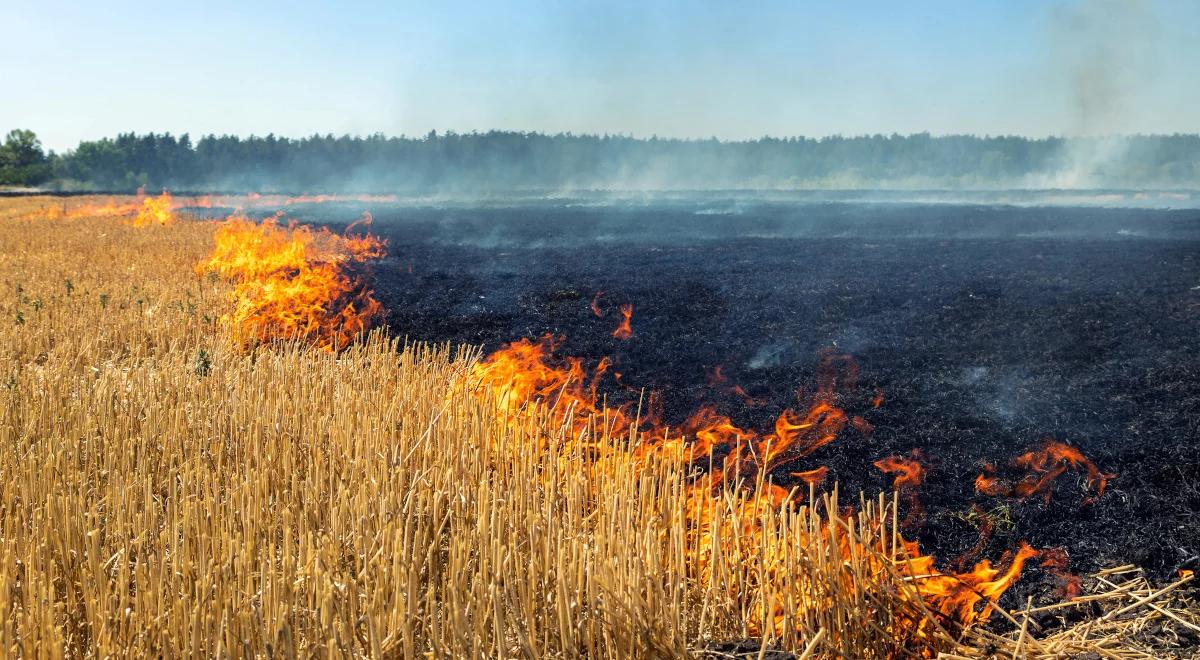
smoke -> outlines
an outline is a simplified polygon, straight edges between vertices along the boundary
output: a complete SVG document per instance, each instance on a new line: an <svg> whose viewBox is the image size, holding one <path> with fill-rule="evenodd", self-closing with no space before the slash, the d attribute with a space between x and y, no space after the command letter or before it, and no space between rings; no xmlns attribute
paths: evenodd
<svg viewBox="0 0 1200 660"><path fill-rule="evenodd" d="M1127 168L1130 144L1128 137L1115 135L1136 130L1143 111L1140 102L1149 96L1145 92L1154 84L1158 70L1158 44L1162 35L1161 25L1149 0L1086 0L1056 7L1051 17L1052 67L1057 67L1067 93L1072 127L1066 133L1075 138L1064 142L1063 166L1049 183L1049 187L1065 188L1102 187L1117 184Z"/></svg>
<svg viewBox="0 0 1200 660"><path fill-rule="evenodd" d="M1053 12L1053 29L1056 59L1066 68L1076 129L1084 136L1126 131L1138 109L1136 102L1153 82L1157 72L1157 46L1162 30L1150 2L1143 0L1088 0L1083 2L1060 6Z"/></svg>

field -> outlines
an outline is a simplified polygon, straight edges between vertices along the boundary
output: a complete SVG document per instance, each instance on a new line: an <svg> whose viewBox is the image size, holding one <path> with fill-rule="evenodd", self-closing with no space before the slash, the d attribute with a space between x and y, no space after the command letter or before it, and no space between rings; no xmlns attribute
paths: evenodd
<svg viewBox="0 0 1200 660"><path fill-rule="evenodd" d="M801 203L698 196L584 205L556 202L490 208L373 206L375 230L391 240L390 258L375 270L376 287L395 335L484 345L490 351L517 337L564 336L559 352L595 362L608 356L634 393L608 383L609 401L636 396L642 389L662 391L666 421L677 426L702 405L714 405L741 427L768 428L780 410L797 403L797 390L813 387L824 350L852 355L859 368L857 385L842 383L839 393L849 413L863 416L874 429L869 435L850 427L801 467L827 466L846 492L887 490L893 479L871 465L880 458L922 451L926 469L921 494L930 515L915 535L937 555L958 557L978 542L978 529L960 515L974 505L1004 512L1012 528L990 537L987 555L996 556L1023 538L1038 547L1064 547L1080 572L1131 560L1163 577L1200 564L1200 452L1200 222L1200 210L932 204ZM1037 497L1019 501L980 496L975 483L987 463L999 467L1039 445L1047 435L1076 447L1112 478L1105 495L1090 504L1082 473L1060 477L1048 504ZM631 340L613 340L619 304L634 304ZM333 220L332 209L314 206L295 210L313 220ZM599 290L602 318L588 307ZM730 391L740 385L753 401ZM718 365L725 381L712 383ZM878 391L884 405L869 405Z"/></svg>
<svg viewBox="0 0 1200 660"><path fill-rule="evenodd" d="M853 239L791 234L786 223L756 238L729 239L710 214L676 211L687 236L621 234L650 224L635 209L608 234L588 211L413 209L316 199L289 209L293 218L348 223L369 206L384 244L354 229L343 235L225 216L214 201L142 200L0 200L0 636L9 655L592 657L782 657L1027 656L1190 657L1200 639L1189 557L1172 557L1168 545L1195 554L1193 470L1197 396L1195 215L1147 213L1127 231L1163 231L1165 236L1042 238L935 237L906 242L863 230ZM1064 432L1086 459L1049 458L1023 477L1007 459L1039 447L1039 434ZM1039 395L1004 405L996 382L1017 377ZM994 495L973 492L983 472L995 478ZM700 401L716 401L703 426L694 412ZM1141 557L1130 538L1155 533ZM564 334L551 355L538 336ZM717 232L698 240L688 218ZM910 290L916 280L935 284L934 293ZM928 478L906 484L915 463ZM1038 491L1018 493L1033 475ZM919 503L929 520L909 518Z"/></svg>

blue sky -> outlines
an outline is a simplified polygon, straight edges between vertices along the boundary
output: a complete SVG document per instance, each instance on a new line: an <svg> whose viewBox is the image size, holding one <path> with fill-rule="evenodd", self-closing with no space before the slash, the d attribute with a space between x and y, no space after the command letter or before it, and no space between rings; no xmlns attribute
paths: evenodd
<svg viewBox="0 0 1200 660"><path fill-rule="evenodd" d="M0 129L30 127L54 150L122 131L302 135L325 133L420 135L432 129L466 131L492 128L736 139L765 135L816 135L891 132L1059 134L1200 131L1200 2L1181 0L838 2L577 1L453 2L85 2L6 0L0 6Z"/></svg>

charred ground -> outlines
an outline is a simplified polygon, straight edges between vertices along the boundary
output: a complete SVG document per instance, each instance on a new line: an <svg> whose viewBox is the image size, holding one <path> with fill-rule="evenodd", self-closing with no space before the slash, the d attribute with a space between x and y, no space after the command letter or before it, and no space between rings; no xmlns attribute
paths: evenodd
<svg viewBox="0 0 1200 660"><path fill-rule="evenodd" d="M609 379L605 387L613 401L635 401L639 387L663 392L665 420L679 422L704 401L744 425L767 428L781 410L812 390L821 351L831 348L854 356L862 371L856 383L841 388L844 407L874 425L872 434L848 427L839 440L794 465L798 471L827 464L845 493L888 489L892 480L871 465L879 458L921 449L929 471L920 495L930 515L915 535L926 549L951 561L979 542L980 510L995 527L981 554L995 558L1024 538L1037 547L1065 546L1075 571L1131 561L1163 574L1200 563L1200 342L1200 211L1089 208L836 203L763 203L712 198L578 204L556 201L486 206L373 206L374 230L389 239L389 258L375 267L374 284L393 332L419 339L481 344L489 351L517 338L562 335L560 353L595 361L610 355L625 387ZM1071 471L1058 480L1051 502L979 496L973 482L986 461L1003 465L1047 436L1074 444L1104 470L1118 474L1099 501L1087 505L1082 476ZM361 209L323 205L288 209L299 220L325 222L354 217ZM633 339L613 339L621 303L633 303ZM756 403L731 392L739 384ZM600 319L590 305L600 291ZM718 364L726 382L713 383ZM878 390L885 402L872 407Z"/></svg>

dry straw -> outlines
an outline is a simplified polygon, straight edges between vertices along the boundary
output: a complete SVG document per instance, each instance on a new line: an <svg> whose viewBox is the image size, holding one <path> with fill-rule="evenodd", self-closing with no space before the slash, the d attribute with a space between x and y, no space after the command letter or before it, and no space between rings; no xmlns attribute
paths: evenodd
<svg viewBox="0 0 1200 660"><path fill-rule="evenodd" d="M871 658L998 653L1002 657L1065 657L1088 650L1106 657L1133 657L1151 620L1163 630L1197 625L1195 612L1177 590L1155 590L1141 575L1124 571L1097 577L1112 588L1089 602L1108 603L1110 615L1055 632L1032 633L1033 610L1011 614L1022 629L1008 636L975 629L960 643L924 609L919 580L906 579L894 568L903 553L893 536L894 505L884 500L859 500L854 514L839 514L835 495L809 495L816 507L773 509L746 501L753 488L715 492L697 512L685 460L640 460L628 448L638 437L607 437L600 422L581 436L534 407L514 418L498 412L495 397L470 381L475 351L398 342L379 334L339 354L281 342L243 352L226 339L217 320L224 311L229 286L192 270L211 247L212 223L194 222L138 229L108 218L46 218L44 208L60 202L21 199L0 205L0 651L9 657L78 656L672 657L720 654L716 642L752 638L805 658Z"/></svg>

